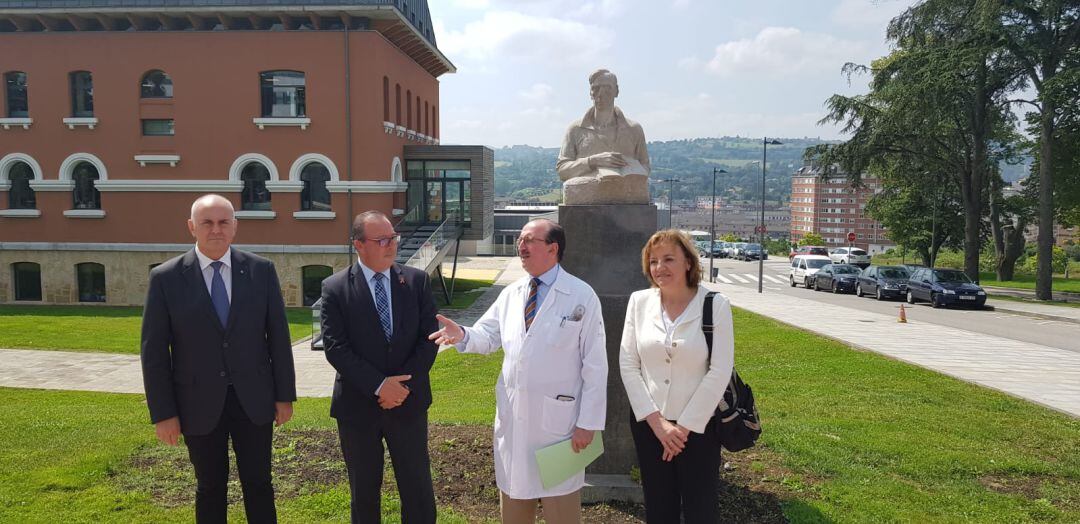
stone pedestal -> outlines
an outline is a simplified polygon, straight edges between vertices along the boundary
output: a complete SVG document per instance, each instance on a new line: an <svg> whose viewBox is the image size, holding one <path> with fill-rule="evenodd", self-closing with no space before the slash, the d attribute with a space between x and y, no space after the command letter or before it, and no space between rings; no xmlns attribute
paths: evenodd
<svg viewBox="0 0 1080 524"><path fill-rule="evenodd" d="M649 237L656 231L656 207L650 204L610 204L606 205L559 205L559 222L565 230L567 238L566 252L562 265L566 270L588 283L599 296L604 319L609 370L606 427L604 433L605 452L587 471L588 490L596 493L583 495L592 500L600 499L640 500L640 488L633 483L627 484L629 472L636 463L636 455L630 431L632 413L619 372L619 351L628 300L631 292L649 287L641 268L641 251Z"/></svg>

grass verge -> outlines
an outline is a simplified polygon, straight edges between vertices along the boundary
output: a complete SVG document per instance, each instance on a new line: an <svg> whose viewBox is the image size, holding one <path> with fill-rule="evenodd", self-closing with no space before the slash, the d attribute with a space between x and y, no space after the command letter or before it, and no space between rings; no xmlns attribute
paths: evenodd
<svg viewBox="0 0 1080 524"><path fill-rule="evenodd" d="M142 307L41 306L1 305L0 310L0 348L9 348L138 354L140 350ZM287 315L291 336L294 342L311 335L311 310L306 308L287 308Z"/></svg>
<svg viewBox="0 0 1080 524"><path fill-rule="evenodd" d="M1070 302L1053 300L1051 301L1043 301L1007 295L989 294L990 299L1008 301L1039 305L1048 305L1075 308L1080 308L1080 302Z"/></svg>
<svg viewBox="0 0 1080 524"><path fill-rule="evenodd" d="M766 428L759 446L747 453L729 456L740 475L724 477L743 483L746 489L773 494L792 522L967 521L990 522L1080 522L1080 421L1015 398L821 338L741 310L735 310L737 361L741 375L753 386ZM114 481L135 456L154 446L142 396L0 388L0 522L190 522L191 507L167 507L145 489ZM430 421L441 424L490 424L494 412L493 387L502 358L501 353L483 357L444 352L437 360L432 379L435 399ZM281 522L344 522L349 512L345 485L316 485L313 474L312 486L298 485L294 496L278 500ZM326 399L301 399L290 431L333 430ZM386 521L396 522L399 501L389 493L383 505ZM471 516L443 511L442 522L475 521ZM173 468L137 472L155 478L178 474ZM229 517L240 521L243 507L234 503ZM303 451L299 447L274 450L277 454Z"/></svg>
<svg viewBox="0 0 1080 524"><path fill-rule="evenodd" d="M454 295L450 304L446 304L444 292L441 282L437 279L432 280L432 292L436 303L440 310L458 310L465 309L472 305L479 296L487 289L491 287L494 282L493 280L479 279L471 279L457 278L453 286ZM446 278L447 284L451 283L449 278Z"/></svg>
<svg viewBox="0 0 1080 524"><path fill-rule="evenodd" d="M1036 283L1034 275L1022 274L1014 274L1013 280L1007 281L997 281L995 273L990 272L980 273L980 284L986 286L1020 289L1030 290L1034 290ZM1051 290L1059 292L1067 292L1080 293L1080 279L1076 278L1065 279L1063 276L1054 276Z"/></svg>

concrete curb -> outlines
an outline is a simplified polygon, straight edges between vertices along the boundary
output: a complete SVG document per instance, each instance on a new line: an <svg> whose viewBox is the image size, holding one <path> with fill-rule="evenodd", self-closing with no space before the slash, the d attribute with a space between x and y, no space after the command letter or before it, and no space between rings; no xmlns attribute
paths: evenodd
<svg viewBox="0 0 1080 524"><path fill-rule="evenodd" d="M987 306L996 311L1003 312L1035 318L1080 324L1080 319L1034 312L997 306Z"/></svg>

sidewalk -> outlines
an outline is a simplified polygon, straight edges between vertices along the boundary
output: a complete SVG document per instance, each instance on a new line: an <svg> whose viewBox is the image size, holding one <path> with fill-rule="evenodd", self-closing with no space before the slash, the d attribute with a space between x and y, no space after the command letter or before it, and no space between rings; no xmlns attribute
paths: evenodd
<svg viewBox="0 0 1080 524"><path fill-rule="evenodd" d="M1071 307L1067 306L1022 302L1010 300L1003 300L991 298L987 300L987 305L992 306L995 310L1040 318L1069 322L1080 323L1080 307Z"/></svg>
<svg viewBox="0 0 1080 524"><path fill-rule="evenodd" d="M11 349L0 349L0 387L31 388L143 394L142 372L138 355ZM455 320L470 325L484 313L505 285L525 275L518 258L476 258L459 266L459 276L471 270L488 278L498 272L498 277L494 285L488 289L467 309L447 311ZM329 397L332 393L336 373L326 360L323 352L310 350L310 341L304 340L293 346L298 397Z"/></svg>
<svg viewBox="0 0 1080 524"><path fill-rule="evenodd" d="M1080 418L1080 353L996 337L913 320L906 324L898 324L895 317L852 309L785 295L764 293L734 285L705 284L729 297L733 305L865 350L881 354L963 380L1001 391Z"/></svg>

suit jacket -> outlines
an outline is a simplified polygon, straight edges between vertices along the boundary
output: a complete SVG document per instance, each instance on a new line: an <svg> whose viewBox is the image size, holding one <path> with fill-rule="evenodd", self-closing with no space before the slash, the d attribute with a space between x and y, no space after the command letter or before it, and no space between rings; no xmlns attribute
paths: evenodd
<svg viewBox="0 0 1080 524"><path fill-rule="evenodd" d="M363 421L382 412L375 391L387 376L412 375L406 384L411 390L403 405L390 410L389 415L405 417L425 412L432 402L429 373L437 354L436 344L428 339L428 335L439 329L428 276L421 270L396 264L390 268L390 283L393 326L391 341L386 340L370 288L357 262L325 279L322 290L322 333L326 358L337 371L331 406L331 416L343 421Z"/></svg>
<svg viewBox="0 0 1080 524"><path fill-rule="evenodd" d="M230 379L243 409L254 424L266 424L274 420L275 401L290 402L296 399L294 366L288 325L278 278L273 263L264 258L232 248L232 297L227 325L222 326L214 310L194 249L152 269L143 317L141 355L145 390L152 423L178 416L185 435L204 435L213 430L221 416Z"/></svg>
<svg viewBox="0 0 1080 524"><path fill-rule="evenodd" d="M719 292L713 299L713 349L711 362L707 357L708 349L702 329L702 315L705 296L708 290L699 285L697 294L686 307L686 311L676 325L669 346L664 322L659 289L654 288L633 292L628 303L620 352L621 376L636 419L640 421L653 412L660 411L661 416L697 433L702 433L722 398L731 376L734 360L734 347L731 310L729 300Z"/></svg>

